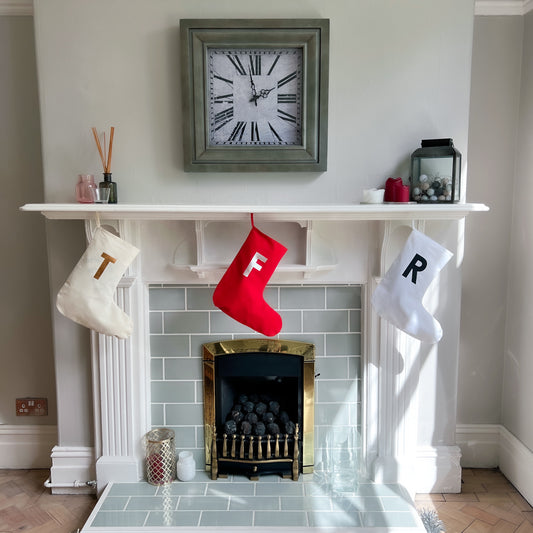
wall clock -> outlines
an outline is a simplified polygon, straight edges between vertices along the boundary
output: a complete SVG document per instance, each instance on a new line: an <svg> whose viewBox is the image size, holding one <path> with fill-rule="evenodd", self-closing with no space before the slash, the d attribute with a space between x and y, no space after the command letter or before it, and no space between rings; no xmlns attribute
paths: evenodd
<svg viewBox="0 0 533 533"><path fill-rule="evenodd" d="M184 166L186 171L324 171L327 167L327 141L329 21L324 19L270 19L266 20L238 19L184 19L180 21L183 101Z"/></svg>

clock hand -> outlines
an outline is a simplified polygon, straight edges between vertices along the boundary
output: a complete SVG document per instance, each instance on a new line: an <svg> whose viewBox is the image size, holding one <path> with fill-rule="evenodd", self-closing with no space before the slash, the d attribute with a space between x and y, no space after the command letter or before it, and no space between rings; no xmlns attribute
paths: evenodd
<svg viewBox="0 0 533 533"><path fill-rule="evenodd" d="M254 101L257 106L257 100L262 97L262 98L266 98L269 94L274 88L275 87L268 89L261 89L259 93L257 93L254 89L254 92L250 101Z"/></svg>
<svg viewBox="0 0 533 533"><path fill-rule="evenodd" d="M254 102L257 107L257 100L259 97L257 94L254 82L252 76L251 70L249 67L250 84L251 82L252 97L250 101L254 101Z"/></svg>
<svg viewBox="0 0 533 533"><path fill-rule="evenodd" d="M259 95L261 97L266 98L269 94L274 88L275 87L268 89L261 89Z"/></svg>

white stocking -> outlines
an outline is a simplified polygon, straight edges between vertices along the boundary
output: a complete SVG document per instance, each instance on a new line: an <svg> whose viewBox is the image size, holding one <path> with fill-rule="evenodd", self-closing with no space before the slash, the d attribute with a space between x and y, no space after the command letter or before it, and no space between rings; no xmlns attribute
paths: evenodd
<svg viewBox="0 0 533 533"><path fill-rule="evenodd" d="M132 321L113 301L115 290L124 272L139 252L137 248L102 228L97 226L93 238L88 247L65 283L58 293L56 303L58 310L73 321L103 334L115 336L119 338L127 338L132 333Z"/></svg>
<svg viewBox="0 0 533 533"><path fill-rule="evenodd" d="M395 260L373 294L372 303L377 313L401 330L418 339L430 343L437 343L441 338L443 333L440 324L423 306L422 301L424 295L430 284L453 255L450 251L420 232L413 230L400 254Z"/></svg>

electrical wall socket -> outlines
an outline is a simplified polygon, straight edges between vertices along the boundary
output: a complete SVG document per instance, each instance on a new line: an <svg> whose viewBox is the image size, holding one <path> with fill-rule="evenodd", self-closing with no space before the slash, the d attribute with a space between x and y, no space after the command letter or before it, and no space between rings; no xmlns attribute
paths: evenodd
<svg viewBox="0 0 533 533"><path fill-rule="evenodd" d="M16 398L16 416L48 416L48 411L47 398Z"/></svg>

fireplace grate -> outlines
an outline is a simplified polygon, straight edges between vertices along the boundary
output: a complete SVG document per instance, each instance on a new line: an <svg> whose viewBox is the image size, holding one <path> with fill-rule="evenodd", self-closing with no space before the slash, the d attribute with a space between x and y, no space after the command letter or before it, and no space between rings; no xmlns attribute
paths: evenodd
<svg viewBox="0 0 533 533"><path fill-rule="evenodd" d="M301 444L299 436L299 425L297 424L294 434L257 436L249 435L240 435L234 434L230 436L224 434L221 439L217 437L216 427L213 427L213 437L211 451L211 478L227 477L229 473L242 473L248 475L251 480L259 480L259 474L281 473L284 478L291 478L296 481L300 471L300 448Z"/></svg>

